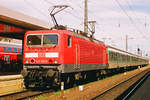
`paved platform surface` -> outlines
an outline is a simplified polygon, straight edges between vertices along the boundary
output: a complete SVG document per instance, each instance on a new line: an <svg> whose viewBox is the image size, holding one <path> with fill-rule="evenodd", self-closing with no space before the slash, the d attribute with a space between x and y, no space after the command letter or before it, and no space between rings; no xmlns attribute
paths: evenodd
<svg viewBox="0 0 150 100"><path fill-rule="evenodd" d="M16 79L22 79L24 77L21 75L6 75L4 76L0 76L0 81L15 80Z"/></svg>
<svg viewBox="0 0 150 100"><path fill-rule="evenodd" d="M0 96L5 95L11 93L19 92L25 89L22 75L8 75L4 76L0 76ZM0 99L1 100L1 97Z"/></svg>
<svg viewBox="0 0 150 100"><path fill-rule="evenodd" d="M150 75L146 80L137 90L129 99L130 100L150 100Z"/></svg>

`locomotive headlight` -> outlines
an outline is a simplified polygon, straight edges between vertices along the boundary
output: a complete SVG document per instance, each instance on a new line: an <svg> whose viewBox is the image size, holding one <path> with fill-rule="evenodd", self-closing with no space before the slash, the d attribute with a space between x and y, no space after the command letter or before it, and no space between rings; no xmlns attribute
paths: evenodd
<svg viewBox="0 0 150 100"><path fill-rule="evenodd" d="M57 64L59 62L56 60L54 60L54 63Z"/></svg>
<svg viewBox="0 0 150 100"><path fill-rule="evenodd" d="M27 60L25 60L25 63L29 63L29 61Z"/></svg>
<svg viewBox="0 0 150 100"><path fill-rule="evenodd" d="M32 64L35 63L35 59L31 59L31 62Z"/></svg>

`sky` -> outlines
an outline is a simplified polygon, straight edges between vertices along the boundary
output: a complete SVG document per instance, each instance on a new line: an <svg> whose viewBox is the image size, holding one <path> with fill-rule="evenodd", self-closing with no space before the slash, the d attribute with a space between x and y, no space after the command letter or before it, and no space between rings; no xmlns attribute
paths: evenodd
<svg viewBox="0 0 150 100"><path fill-rule="evenodd" d="M150 0L88 0L88 20L91 20L96 21L96 25L95 23L96 30L94 36L97 39L103 41L107 44L121 49L126 51L126 36L128 36L128 51L133 53L137 53L137 48L141 48L140 49L144 55L148 54L150 57ZM55 16L58 22L58 24L65 25L69 27L78 29L83 30L84 18L84 0L0 0L0 5L25 14L53 24L52 20L49 14L52 9L54 5L68 5L69 7L57 14Z"/></svg>

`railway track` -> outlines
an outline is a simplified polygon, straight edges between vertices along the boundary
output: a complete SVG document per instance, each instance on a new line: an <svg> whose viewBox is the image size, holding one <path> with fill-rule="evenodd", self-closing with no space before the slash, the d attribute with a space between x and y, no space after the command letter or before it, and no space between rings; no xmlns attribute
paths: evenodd
<svg viewBox="0 0 150 100"><path fill-rule="evenodd" d="M136 90L138 86L142 84L144 80L148 77L149 74L150 76L150 69L143 71L142 72L137 74L130 78L124 81L119 83L114 86L113 86L110 88L106 90L102 93L91 99L94 100L115 100L113 99L118 100L126 100L129 96L130 98L131 94L135 91L135 88Z"/></svg>
<svg viewBox="0 0 150 100"><path fill-rule="evenodd" d="M129 88L123 93L119 96L115 99L117 100L121 100L119 99L124 100L128 100L134 93L145 81L150 75L150 72L147 73L139 80Z"/></svg>
<svg viewBox="0 0 150 100"><path fill-rule="evenodd" d="M52 93L54 91L52 90L38 91L29 90L25 90L20 92L8 94L6 95L0 96L0 100L21 100L30 98L38 96L44 94L48 93Z"/></svg>

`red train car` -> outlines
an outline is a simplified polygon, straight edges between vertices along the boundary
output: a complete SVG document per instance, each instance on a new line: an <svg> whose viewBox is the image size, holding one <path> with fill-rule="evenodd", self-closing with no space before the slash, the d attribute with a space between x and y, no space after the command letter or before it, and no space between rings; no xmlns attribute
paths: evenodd
<svg viewBox="0 0 150 100"><path fill-rule="evenodd" d="M115 73L122 72L129 70L135 69L139 66L144 66L148 64L148 60L142 57L133 54L113 47L107 46L102 42L92 38L83 35L83 33L78 34L76 31L76 33L72 31L66 30L49 30L45 31L29 31L25 34L24 41L23 65L22 75L24 76L24 81L25 85L27 88L31 86L42 86L46 87L53 86L59 86L62 81L67 85L80 84L89 80L93 80L93 81L99 78L105 77L107 75L111 75Z"/></svg>
<svg viewBox="0 0 150 100"><path fill-rule="evenodd" d="M24 31L20 28L9 25L0 23L0 32L3 32L1 33L6 32L22 32Z"/></svg>
<svg viewBox="0 0 150 100"><path fill-rule="evenodd" d="M148 60L144 58L130 53L116 48L104 45L104 43L95 39L88 37L83 35L83 33L78 34L72 31L66 30L48 30L46 31L29 31L25 34L24 41L23 65L22 75L24 76L24 81L25 85L27 88L31 86L42 86L46 87L53 86L59 86L62 81L67 85L73 85L74 83L79 84L83 82L94 80L104 77L107 75L111 75L115 73L122 72L129 70L135 69L139 66L144 66L148 64Z"/></svg>
<svg viewBox="0 0 150 100"><path fill-rule="evenodd" d="M19 44L4 42L0 42L0 72L19 72L22 68L21 69L22 63L22 46L23 45Z"/></svg>
<svg viewBox="0 0 150 100"><path fill-rule="evenodd" d="M49 30L47 31L29 31L25 34L24 43L24 48L23 59L24 69L22 73L25 79L25 83L26 87L27 87L32 84L37 85L44 85L60 84L60 81L65 81L68 83L73 81L74 80L80 80L80 78L92 78L92 75L94 75L100 72L97 72L98 69L104 69L108 67L108 55L107 48L103 43L103 42L96 40L92 40L91 42L90 38L77 34L67 30Z"/></svg>

